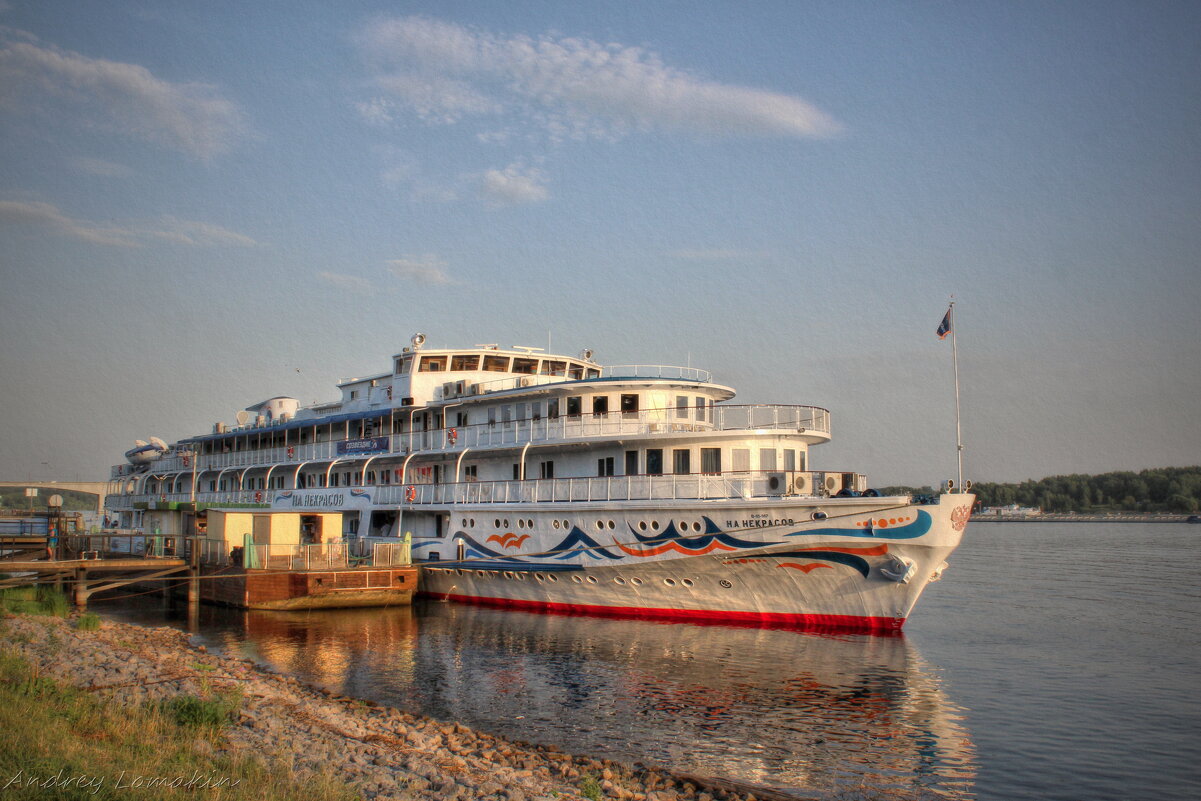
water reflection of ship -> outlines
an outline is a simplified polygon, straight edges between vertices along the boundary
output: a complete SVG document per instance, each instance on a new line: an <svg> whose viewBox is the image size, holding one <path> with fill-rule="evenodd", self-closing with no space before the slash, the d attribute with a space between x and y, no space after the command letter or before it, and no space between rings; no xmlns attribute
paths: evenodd
<svg viewBox="0 0 1201 801"><path fill-rule="evenodd" d="M229 633L226 649L251 648L249 655L275 668L346 693L525 741L555 744L571 752L664 766L681 772L751 782L785 790L826 794L862 785L908 797L956 799L970 797L975 771L975 751L958 709L941 689L939 677L905 638L806 635L793 632L540 615L451 604L427 604L414 609L317 611L308 613L244 612L244 632Z"/></svg>

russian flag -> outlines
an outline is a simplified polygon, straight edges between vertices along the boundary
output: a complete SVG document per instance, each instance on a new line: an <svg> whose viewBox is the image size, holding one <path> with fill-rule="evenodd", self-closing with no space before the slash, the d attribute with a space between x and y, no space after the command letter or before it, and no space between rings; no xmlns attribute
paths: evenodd
<svg viewBox="0 0 1201 801"><path fill-rule="evenodd" d="M949 307L937 329L937 334L940 339L945 339L947 335L951 332L952 327L951 316L951 310Z"/></svg>

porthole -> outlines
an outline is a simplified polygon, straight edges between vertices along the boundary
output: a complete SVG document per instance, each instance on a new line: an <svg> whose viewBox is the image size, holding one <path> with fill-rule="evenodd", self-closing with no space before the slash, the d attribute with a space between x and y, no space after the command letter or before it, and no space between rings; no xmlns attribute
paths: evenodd
<svg viewBox="0 0 1201 801"><path fill-rule="evenodd" d="M520 529L524 529L525 527L525 521L524 519L520 519L516 522L518 523L518 528Z"/></svg>
<svg viewBox="0 0 1201 801"><path fill-rule="evenodd" d="M668 578L663 579L664 584L669 587L674 587L676 583L674 579Z"/></svg>
<svg viewBox="0 0 1201 801"><path fill-rule="evenodd" d="M824 511L818 510L813 512L812 517L813 520L823 520L827 519L827 515Z"/></svg>
<svg viewBox="0 0 1201 801"><path fill-rule="evenodd" d="M534 520L530 519L528 520L527 521L527 528L533 529L534 527Z"/></svg>
<svg viewBox="0 0 1201 801"><path fill-rule="evenodd" d="M510 528L509 527L509 520L504 518L503 523L503 527L506 529Z"/></svg>
<svg viewBox="0 0 1201 801"><path fill-rule="evenodd" d="M582 580L580 576L576 575L571 576L573 583L581 583Z"/></svg>
<svg viewBox="0 0 1201 801"><path fill-rule="evenodd" d="M686 587L690 588L694 586L693 580L686 578L681 580L681 584Z"/></svg>
<svg viewBox="0 0 1201 801"><path fill-rule="evenodd" d="M534 577L538 582L543 582L544 580L544 576L540 573L536 573L535 572Z"/></svg>
<svg viewBox="0 0 1201 801"><path fill-rule="evenodd" d="M647 529L647 525L646 521L639 521L638 525L640 530L644 531Z"/></svg>
<svg viewBox="0 0 1201 801"><path fill-rule="evenodd" d="M515 573L515 578L516 576L517 580L522 581L526 580L526 574L522 573Z"/></svg>
<svg viewBox="0 0 1201 801"><path fill-rule="evenodd" d="M659 524L657 520L652 520L651 522L651 526L652 530L656 530L656 532L659 528Z"/></svg>
<svg viewBox="0 0 1201 801"><path fill-rule="evenodd" d="M558 577L553 574L548 574L547 576L547 580L551 582L557 582L557 578Z"/></svg>
<svg viewBox="0 0 1201 801"><path fill-rule="evenodd" d="M612 520L608 520L607 523L608 528L611 530L615 529L615 522Z"/></svg>
<svg viewBox="0 0 1201 801"><path fill-rule="evenodd" d="M556 530L560 528L560 520L556 519L552 521L552 525L555 530L556 528Z"/></svg>
<svg viewBox="0 0 1201 801"><path fill-rule="evenodd" d="M503 575L505 579L512 579L514 574L510 571L504 571Z"/></svg>
<svg viewBox="0 0 1201 801"><path fill-rule="evenodd" d="M630 583L634 586L642 586L644 582L641 578L635 577L630 580Z"/></svg>
<svg viewBox="0 0 1201 801"><path fill-rule="evenodd" d="M727 580L723 579L719 581L719 585L724 588L728 589L732 587L732 583Z"/></svg>
<svg viewBox="0 0 1201 801"><path fill-rule="evenodd" d="M599 531L604 529L604 521L599 520L597 521L596 522L596 527Z"/></svg>
<svg viewBox="0 0 1201 801"><path fill-rule="evenodd" d="M495 518L494 523L495 528L500 529L501 527L501 523L500 519L496 519Z"/></svg>
<svg viewBox="0 0 1201 801"><path fill-rule="evenodd" d="M587 576L587 582L593 584L597 584L598 582L597 578L594 576Z"/></svg>
<svg viewBox="0 0 1201 801"><path fill-rule="evenodd" d="M562 527L565 529L570 529L571 527L570 522L566 520L565 519L562 523Z"/></svg>
<svg viewBox="0 0 1201 801"><path fill-rule="evenodd" d="M614 582L619 585L625 585L626 581L623 577L619 576L614 577Z"/></svg>
<svg viewBox="0 0 1201 801"><path fill-rule="evenodd" d="M485 577L486 575L486 571L482 570L477 570L476 573L478 577Z"/></svg>
<svg viewBox="0 0 1201 801"><path fill-rule="evenodd" d="M461 524L465 529L468 525L468 521L464 518L461 523Z"/></svg>
<svg viewBox="0 0 1201 801"><path fill-rule="evenodd" d="M688 530L688 524L684 521L679 521L679 531L683 532Z"/></svg>

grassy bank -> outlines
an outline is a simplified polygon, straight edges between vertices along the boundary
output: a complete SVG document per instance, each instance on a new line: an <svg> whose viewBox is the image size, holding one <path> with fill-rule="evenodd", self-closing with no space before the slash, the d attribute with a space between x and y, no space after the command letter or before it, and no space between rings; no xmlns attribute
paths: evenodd
<svg viewBox="0 0 1201 801"><path fill-rule="evenodd" d="M256 758L222 753L223 730L229 725L242 701L238 693L210 691L195 695L182 694L155 704L127 705L107 697L105 693L72 687L44 676L12 647L0 648L0 795L5 799L220 799L224 800L276 798L303 801L342 801L361 797L344 784L328 776L297 777L286 764L265 764ZM0 634L12 635L0 619Z"/></svg>

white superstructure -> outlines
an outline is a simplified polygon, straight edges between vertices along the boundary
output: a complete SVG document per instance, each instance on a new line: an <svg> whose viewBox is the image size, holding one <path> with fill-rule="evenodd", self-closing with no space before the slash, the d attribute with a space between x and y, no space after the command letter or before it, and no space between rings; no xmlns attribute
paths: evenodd
<svg viewBox="0 0 1201 801"><path fill-rule="evenodd" d="M340 400L304 408L293 398L275 397L240 411L233 427L218 422L211 433L178 441L145 472L115 466L108 507L134 525L145 509L340 510L347 538L411 539L413 556L423 564L423 591L442 597L550 610L888 630L899 629L926 583L937 577L960 537L975 498L962 493L935 498L879 497L859 472L812 469L809 448L830 440L830 413L812 405L731 405L735 392L699 369L652 365L600 366L588 351L574 357L518 347L429 348L418 334L384 373L340 382Z"/></svg>

